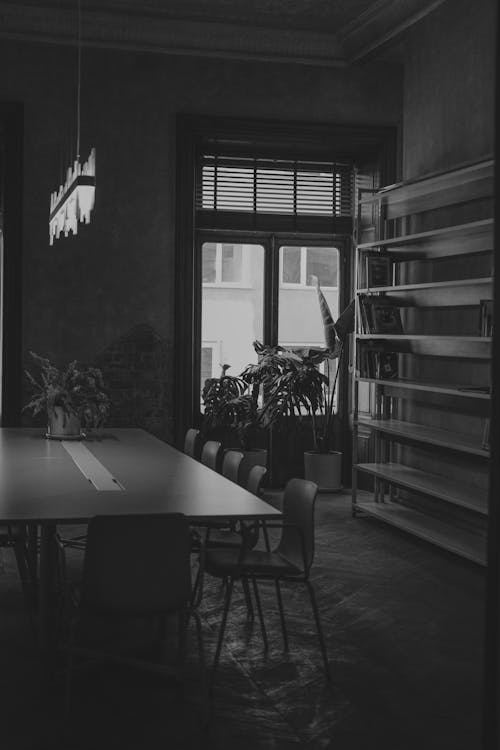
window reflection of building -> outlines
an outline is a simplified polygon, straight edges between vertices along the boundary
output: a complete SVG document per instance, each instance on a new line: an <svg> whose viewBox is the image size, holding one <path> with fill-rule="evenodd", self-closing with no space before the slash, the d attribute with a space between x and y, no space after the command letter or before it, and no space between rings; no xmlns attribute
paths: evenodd
<svg viewBox="0 0 500 750"><path fill-rule="evenodd" d="M240 244L216 243L204 243L202 257L202 276L203 284L222 284L226 283L231 284L235 283L238 284L243 282L243 246Z"/></svg>
<svg viewBox="0 0 500 750"><path fill-rule="evenodd" d="M306 247L284 246L282 250L281 283L302 286L315 286L314 277L318 278L322 288L337 287L337 264L334 255L334 249L323 247Z"/></svg>

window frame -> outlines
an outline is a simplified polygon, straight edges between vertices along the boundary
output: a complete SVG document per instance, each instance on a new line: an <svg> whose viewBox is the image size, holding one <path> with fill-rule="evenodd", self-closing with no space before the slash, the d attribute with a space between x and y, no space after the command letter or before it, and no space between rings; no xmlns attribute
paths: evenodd
<svg viewBox="0 0 500 750"><path fill-rule="evenodd" d="M280 149L294 150L301 149L305 155L318 158L327 151L336 153L338 158L348 158L362 167L363 184L388 184L397 180L398 175L396 171L399 135L397 126L381 126L344 124L295 122L288 120L262 120L186 114L179 114L176 119L176 183L175 187L176 209L175 236L176 255L175 263L174 378L173 388L175 444L181 449L186 429L195 425L195 401L196 387L194 376L200 331L196 313L200 306L201 274L197 257L198 252L196 231L205 228L227 230L228 216L219 216L220 225L207 227L196 211L196 173L200 149L205 149L207 143L246 144L250 149L255 145L273 155ZM278 288L269 288L269 281L264 291L265 299L276 304ZM280 232L295 232L300 227L287 221L277 228ZM311 226L310 217L302 217L301 230L306 234ZM243 229L255 241L257 235L234 222L233 230ZM266 232L272 225L263 220L262 230ZM266 341L271 339L270 332L265 330ZM331 224L329 238L331 243L333 228Z"/></svg>

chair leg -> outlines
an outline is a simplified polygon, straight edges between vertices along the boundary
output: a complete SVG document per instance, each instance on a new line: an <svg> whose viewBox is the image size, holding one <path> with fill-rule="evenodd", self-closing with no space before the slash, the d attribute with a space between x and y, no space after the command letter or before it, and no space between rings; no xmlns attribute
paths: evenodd
<svg viewBox="0 0 500 750"><path fill-rule="evenodd" d="M231 600L234 582L233 578L230 578L228 582L223 613L214 660L212 674L212 684L215 679L215 675L219 661L228 613Z"/></svg>
<svg viewBox="0 0 500 750"><path fill-rule="evenodd" d="M281 593L280 582L276 577L275 584L277 597L282 631L284 644L284 649L287 653L289 648L287 632L282 599Z"/></svg>
<svg viewBox="0 0 500 750"><path fill-rule="evenodd" d="M242 578L242 584L244 592L247 609L247 616L250 620L254 620L254 611L250 593L250 590L247 578Z"/></svg>
<svg viewBox="0 0 500 750"><path fill-rule="evenodd" d="M38 643L38 634L35 619L36 597L36 587L31 577L28 562L26 544L22 541L16 541L13 546L14 552L16 559L22 589L28 614L30 628L35 642Z"/></svg>
<svg viewBox="0 0 500 750"><path fill-rule="evenodd" d="M325 670L327 681L331 683L331 677L325 643L315 596L313 587L309 580L305 581L309 594L312 608L316 625Z"/></svg>
<svg viewBox="0 0 500 750"><path fill-rule="evenodd" d="M209 697L204 648L202 633L202 629L200 616L196 610L191 610L190 614L194 617L197 637L200 668L200 684L202 696L202 722L204 727L206 727L210 720L210 714Z"/></svg>
<svg viewBox="0 0 500 750"><path fill-rule="evenodd" d="M267 653L268 647L268 643L266 630L264 621L263 614L260 597L257 584L256 578L252 575L252 580L257 609L258 614L261 627L264 649Z"/></svg>
<svg viewBox="0 0 500 750"><path fill-rule="evenodd" d="M66 673L65 696L65 704L66 718L69 720L71 708L72 686L72 682L74 659L73 646L74 646L76 627L76 619L71 622L69 629L67 652Z"/></svg>
<svg viewBox="0 0 500 750"><path fill-rule="evenodd" d="M185 612L179 612L178 619L178 662L179 670L183 668L185 662L186 654L187 632L189 617Z"/></svg>

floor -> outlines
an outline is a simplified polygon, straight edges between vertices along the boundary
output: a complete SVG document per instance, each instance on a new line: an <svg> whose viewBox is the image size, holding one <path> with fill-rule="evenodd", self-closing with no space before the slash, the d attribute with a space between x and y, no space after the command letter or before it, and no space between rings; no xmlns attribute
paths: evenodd
<svg viewBox="0 0 500 750"><path fill-rule="evenodd" d="M290 750L297 748L344 750L475 750L480 747L484 581L484 570L371 519L352 519L348 494L319 495L316 506L316 557L312 572L326 637L333 682L330 688L324 680L318 646L305 591L298 587L284 591L291 651L284 655L273 588L260 586L271 647L265 655L257 624L253 630L246 618L246 607L239 589L233 607L213 698L212 720L208 731L202 727L197 699L199 694L195 639L191 637L184 695L180 694L174 683L159 676L103 664L88 669L76 676L71 719L64 719L62 679L46 682L37 656L18 583L13 554L4 550L0 578L0 692L2 749L7 750L101 750L209 748L215 750ZM220 583L208 581L202 609L205 642L208 658L213 656L222 603ZM154 641L150 626L136 625L113 635L114 640L129 639L146 644ZM73 553L72 568L78 565L77 553Z"/></svg>

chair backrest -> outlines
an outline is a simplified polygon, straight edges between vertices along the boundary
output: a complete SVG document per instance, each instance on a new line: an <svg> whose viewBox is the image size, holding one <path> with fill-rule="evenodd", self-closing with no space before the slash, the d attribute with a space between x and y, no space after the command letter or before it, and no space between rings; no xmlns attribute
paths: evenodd
<svg viewBox="0 0 500 750"><path fill-rule="evenodd" d="M247 477L246 489L253 494L260 497L261 493L262 486L264 478L267 473L266 467L259 465L254 465L250 470Z"/></svg>
<svg viewBox="0 0 500 750"><path fill-rule="evenodd" d="M220 441L210 440L204 443L201 454L201 463L216 471L219 471L220 455L222 447Z"/></svg>
<svg viewBox="0 0 500 750"><path fill-rule="evenodd" d="M289 524L300 529L300 534L293 528L285 526L276 551L305 572L308 572L312 564L314 556L314 507L317 494L317 485L307 480L295 478L289 480L284 490L282 511L284 524ZM304 556L302 550L302 543L304 548Z"/></svg>
<svg viewBox="0 0 500 750"><path fill-rule="evenodd" d="M89 521L84 561L81 606L93 612L111 615L152 615L178 611L188 604L191 596L190 537L188 520L182 513L167 514L112 516L96 516Z"/></svg>
<svg viewBox="0 0 500 750"><path fill-rule="evenodd" d="M222 465L222 474L227 478L236 483L238 483L240 466L244 456L243 452L232 450L227 450L224 455Z"/></svg>
<svg viewBox="0 0 500 750"><path fill-rule="evenodd" d="M199 460L201 451L201 438L200 431L195 428L189 428L186 433L184 443L184 453L198 460Z"/></svg>

